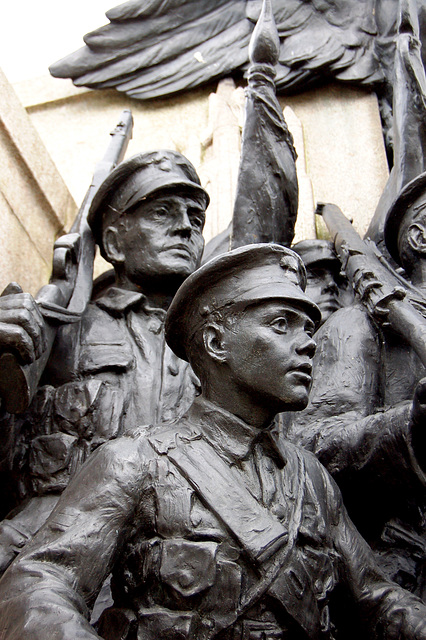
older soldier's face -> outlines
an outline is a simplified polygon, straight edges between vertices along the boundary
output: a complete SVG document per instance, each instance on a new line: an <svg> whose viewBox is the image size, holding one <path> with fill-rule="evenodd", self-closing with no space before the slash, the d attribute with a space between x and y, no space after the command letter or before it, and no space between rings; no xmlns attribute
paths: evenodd
<svg viewBox="0 0 426 640"><path fill-rule="evenodd" d="M302 409L307 405L312 378L312 361L316 345L312 338L315 327L310 317L303 311L293 307L289 302L277 300L264 302L248 307L236 321L234 325L226 329L225 336L228 355L227 362L240 392L254 398L262 406L274 409L275 413L284 410L295 410Z"/></svg>
<svg viewBox="0 0 426 640"><path fill-rule="evenodd" d="M184 279L199 266L204 246L204 240L202 235L205 219L205 207L203 202L194 195L181 195L166 193L140 203L131 215L126 216L120 244L125 258L125 268L127 277L133 282L153 278L172 276Z"/></svg>

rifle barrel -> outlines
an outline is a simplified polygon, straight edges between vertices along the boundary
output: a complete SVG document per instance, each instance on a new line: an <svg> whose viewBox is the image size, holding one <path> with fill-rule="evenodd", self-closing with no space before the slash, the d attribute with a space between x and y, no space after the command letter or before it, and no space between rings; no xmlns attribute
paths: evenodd
<svg viewBox="0 0 426 640"><path fill-rule="evenodd" d="M91 298L95 249L95 241L87 220L89 209L98 188L113 169L122 161L132 134L133 120L131 110L124 110L116 127L111 133L111 140L103 159L96 165L91 184L69 233L59 239L55 244L52 276L49 284L41 288L36 297L36 301L40 304L41 312L47 318L60 318L62 313L62 322L81 316ZM6 352L0 355L0 395L7 411L13 414L19 414L27 409L37 388L50 354L56 336L58 324L53 324L48 321L46 325L46 336L47 348L36 361L28 365L20 365L14 353Z"/></svg>
<svg viewBox="0 0 426 640"><path fill-rule="evenodd" d="M349 277L363 270L366 276L374 279L375 283L376 298L387 310L386 322L410 345L421 361L426 367L426 319L408 302L401 295L401 279L397 279L390 270L386 268L359 235L348 219L336 205L328 204L320 204L317 209L317 213L321 214L335 243L336 250L342 261L346 261L346 270ZM361 298L368 312L376 322L377 320L363 298ZM409 290L410 286L407 282L406 290Z"/></svg>

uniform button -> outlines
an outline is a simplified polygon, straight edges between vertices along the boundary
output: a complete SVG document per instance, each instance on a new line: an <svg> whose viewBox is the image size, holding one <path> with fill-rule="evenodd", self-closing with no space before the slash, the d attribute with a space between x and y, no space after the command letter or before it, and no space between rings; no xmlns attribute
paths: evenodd
<svg viewBox="0 0 426 640"><path fill-rule="evenodd" d="M177 364L169 364L168 367L168 372L173 376L177 376L179 372L179 368Z"/></svg>
<svg viewBox="0 0 426 640"><path fill-rule="evenodd" d="M285 517L286 513L285 507L281 504L277 504L273 506L271 510L274 515L280 519L282 519Z"/></svg>

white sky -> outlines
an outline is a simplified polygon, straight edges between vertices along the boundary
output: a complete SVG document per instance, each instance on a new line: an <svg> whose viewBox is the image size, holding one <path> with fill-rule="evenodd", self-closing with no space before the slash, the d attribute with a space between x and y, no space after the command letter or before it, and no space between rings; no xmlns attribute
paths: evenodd
<svg viewBox="0 0 426 640"><path fill-rule="evenodd" d="M8 78L12 83L47 74L49 65L84 45L83 36L90 31L108 23L105 13L108 9L121 4L123 0L4 0L0 22L0 66Z"/></svg>

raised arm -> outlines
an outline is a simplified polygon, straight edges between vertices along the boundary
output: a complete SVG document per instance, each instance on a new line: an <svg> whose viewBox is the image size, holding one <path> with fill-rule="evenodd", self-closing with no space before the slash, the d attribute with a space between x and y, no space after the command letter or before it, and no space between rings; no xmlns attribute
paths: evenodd
<svg viewBox="0 0 426 640"><path fill-rule="evenodd" d="M386 482L394 483L396 473L404 474L406 483L412 486L424 483L413 446L411 432L413 424L411 420L412 403L410 398L384 410L384 355L378 332L359 305L337 311L323 326L316 335L318 345L314 363L314 380L308 407L294 416L288 435L294 441L313 452L332 475L352 476L360 471L376 474L379 465L381 474L387 474ZM401 486L401 474L397 480Z"/></svg>

